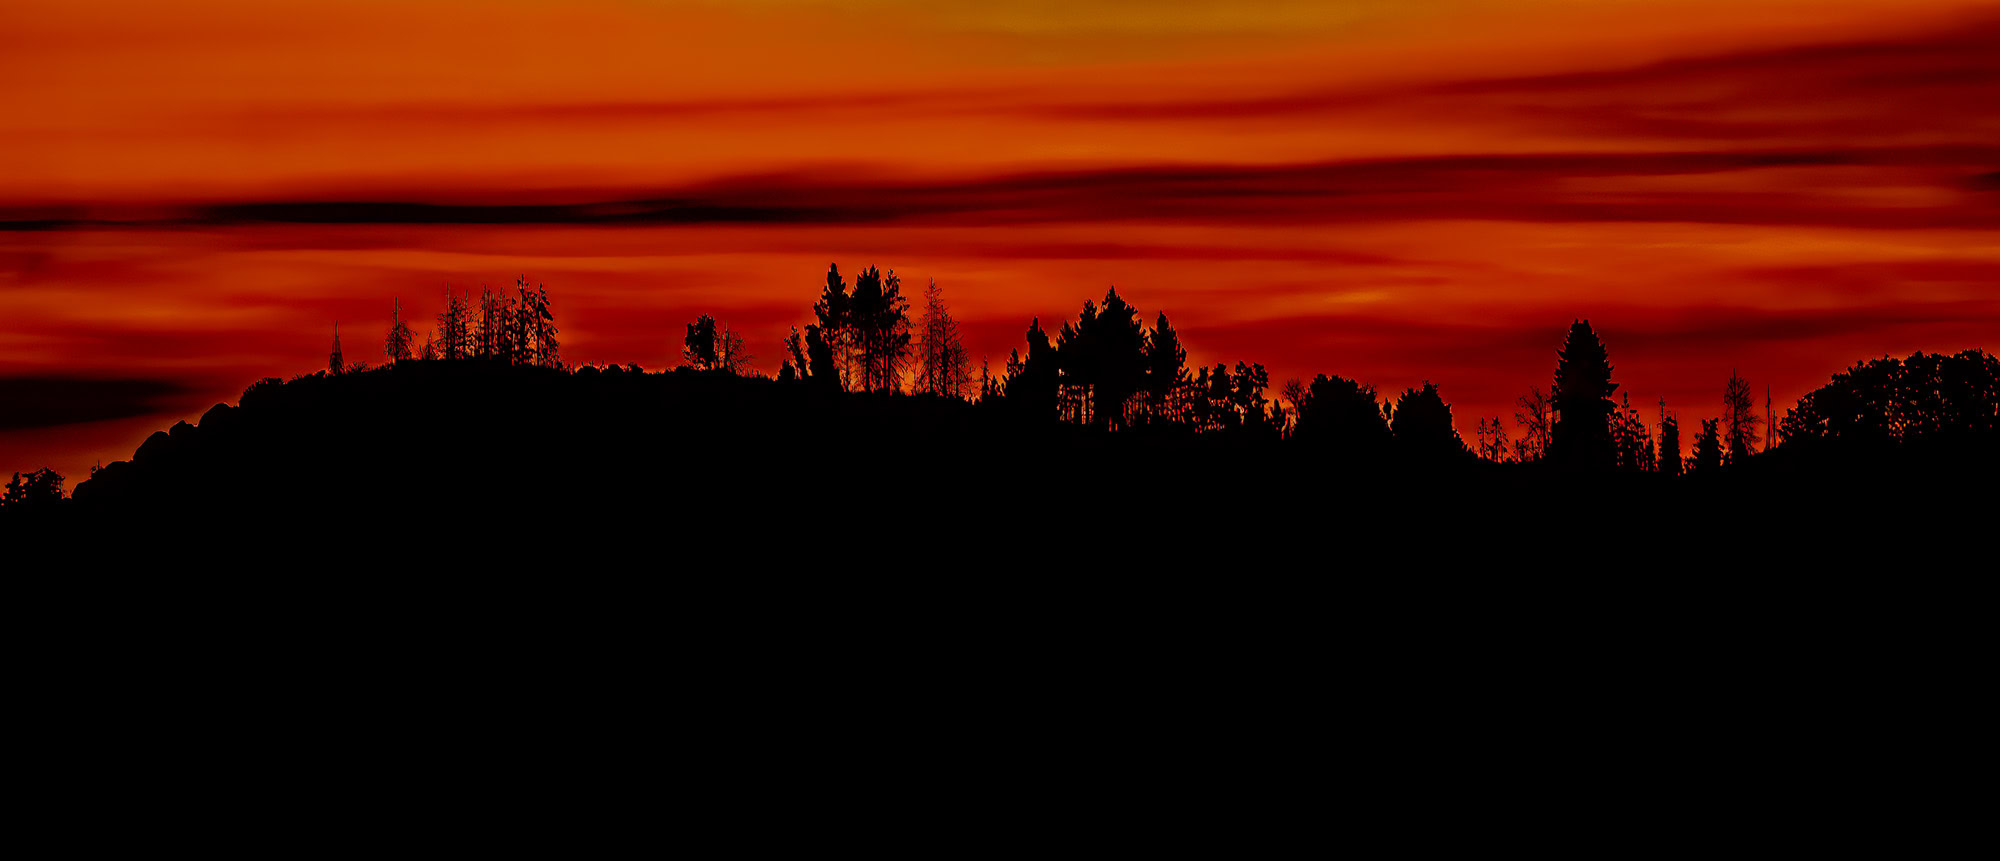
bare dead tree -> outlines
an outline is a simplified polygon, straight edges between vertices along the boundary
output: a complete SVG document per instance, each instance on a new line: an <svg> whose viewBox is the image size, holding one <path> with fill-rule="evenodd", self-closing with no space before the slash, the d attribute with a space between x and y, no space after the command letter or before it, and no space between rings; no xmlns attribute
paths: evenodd
<svg viewBox="0 0 2000 861"><path fill-rule="evenodd" d="M1552 404L1548 396L1540 387L1531 387L1529 392L1517 399L1517 406L1521 408L1515 413L1515 421L1524 427L1522 436L1513 443L1517 461L1532 461L1539 460L1546 456L1552 440Z"/></svg>
<svg viewBox="0 0 2000 861"><path fill-rule="evenodd" d="M967 353L962 343L956 323L942 297L942 290L932 278L925 291L925 304L919 350L919 368L916 383L916 391L963 400L970 385Z"/></svg>
<svg viewBox="0 0 2000 861"><path fill-rule="evenodd" d="M740 334L729 328L725 321L716 338L715 350L717 355L716 366L727 373L740 376L748 371L748 362L755 357L747 352L744 339Z"/></svg>

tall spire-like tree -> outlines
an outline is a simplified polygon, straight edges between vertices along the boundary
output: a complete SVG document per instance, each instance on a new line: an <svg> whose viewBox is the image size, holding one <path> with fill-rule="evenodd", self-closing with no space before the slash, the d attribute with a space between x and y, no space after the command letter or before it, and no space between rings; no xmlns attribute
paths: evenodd
<svg viewBox="0 0 2000 861"><path fill-rule="evenodd" d="M1725 386L1723 422L1728 463L1737 464L1748 458L1760 440L1758 429L1764 420L1754 413L1754 401L1749 382L1732 369L1731 376Z"/></svg>
<svg viewBox="0 0 2000 861"><path fill-rule="evenodd" d="M1615 404L1610 398L1618 386L1611 379L1612 366L1605 348L1586 320L1576 320L1573 324L1559 353L1551 403L1555 416L1550 443L1552 460L1569 467L1583 469L1608 469L1614 464L1614 451L1610 423Z"/></svg>
<svg viewBox="0 0 2000 861"><path fill-rule="evenodd" d="M917 391L953 398L963 398L969 381L966 352L960 339L956 322L942 298L942 290L932 278L925 291L925 304L919 353L919 368L916 383Z"/></svg>
<svg viewBox="0 0 2000 861"><path fill-rule="evenodd" d="M715 340L717 367L731 375L744 375L748 370L748 362L755 357L748 353L742 336L729 328L726 322L721 324Z"/></svg>
<svg viewBox="0 0 2000 861"><path fill-rule="evenodd" d="M530 323L535 351L535 363L545 367L562 368L557 336L560 330L556 327L545 284L538 284L536 292L532 294L533 318Z"/></svg>
<svg viewBox="0 0 2000 861"><path fill-rule="evenodd" d="M1170 400L1175 388L1186 383L1188 378L1185 366L1186 352L1166 314L1162 311L1157 317L1154 327L1145 340L1146 356L1145 387L1148 409L1154 421L1166 419Z"/></svg>
<svg viewBox="0 0 2000 861"><path fill-rule="evenodd" d="M392 326L385 339L385 355L392 364L409 359L414 339L413 333L400 316L400 301L397 297L392 307Z"/></svg>
<svg viewBox="0 0 2000 861"><path fill-rule="evenodd" d="M1671 476L1679 476L1683 471L1682 452L1677 417L1664 413L1664 400L1662 397L1658 459L1658 472Z"/></svg>
<svg viewBox="0 0 2000 861"><path fill-rule="evenodd" d="M461 359L470 357L474 353L471 334L472 310L468 301L464 296L452 293L447 283L445 289L444 306L437 319L442 338L438 348L438 358L449 359Z"/></svg>
<svg viewBox="0 0 2000 861"><path fill-rule="evenodd" d="M838 370L840 388L849 388L851 357L853 342L851 321L852 299L847 285L836 264L830 263L821 297L815 303L814 308L820 337L832 354Z"/></svg>
<svg viewBox="0 0 2000 861"><path fill-rule="evenodd" d="M334 325L334 335L329 357L329 372L336 375L344 373L345 369L344 359L336 321Z"/></svg>

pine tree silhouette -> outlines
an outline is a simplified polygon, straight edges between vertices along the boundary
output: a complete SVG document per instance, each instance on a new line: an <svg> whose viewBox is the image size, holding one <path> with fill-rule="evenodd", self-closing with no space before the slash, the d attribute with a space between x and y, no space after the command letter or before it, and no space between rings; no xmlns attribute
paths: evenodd
<svg viewBox="0 0 2000 861"><path fill-rule="evenodd" d="M1692 457L1689 464L1691 472L1701 475L1713 475L1723 467L1723 445L1719 428L1720 421L1716 419L1702 419L1701 430L1697 436Z"/></svg>
<svg viewBox="0 0 2000 861"><path fill-rule="evenodd" d="M399 298L394 301L392 308L392 325L385 339L385 355L389 362L393 364L410 359L414 338L413 333L400 315L400 302Z"/></svg>
<svg viewBox="0 0 2000 861"><path fill-rule="evenodd" d="M1185 365L1186 351L1166 314L1162 311L1157 317L1153 329L1146 339L1146 365L1145 388L1150 415L1154 421L1173 421L1169 408L1170 400L1175 390L1187 383L1188 377Z"/></svg>
<svg viewBox="0 0 2000 861"><path fill-rule="evenodd" d="M1681 444L1677 417L1663 414L1659 438L1658 461L1658 471L1664 474L1675 476L1682 475L1683 468Z"/></svg>
<svg viewBox="0 0 2000 861"><path fill-rule="evenodd" d="M1618 384L1611 382L1612 367L1606 350L1586 320L1576 320L1573 324L1559 353L1559 360L1554 379L1552 402L1555 419L1551 434L1551 460L1573 469L1608 469L1615 463L1610 423L1615 403L1610 399Z"/></svg>

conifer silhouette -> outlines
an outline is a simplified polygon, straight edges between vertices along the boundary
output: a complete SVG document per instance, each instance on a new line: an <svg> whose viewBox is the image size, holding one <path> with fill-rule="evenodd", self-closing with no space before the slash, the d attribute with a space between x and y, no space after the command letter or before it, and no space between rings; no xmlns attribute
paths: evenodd
<svg viewBox="0 0 2000 861"><path fill-rule="evenodd" d="M1550 457L1557 463L1573 469L1608 469L1615 463L1610 423L1615 403L1610 399L1618 385L1611 381L1612 366L1605 348L1586 320L1575 320L1561 349L1554 379L1551 406L1555 417L1550 438Z"/></svg>
<svg viewBox="0 0 2000 861"><path fill-rule="evenodd" d="M1713 475L1722 468L1724 460L1724 451L1718 419L1701 419L1701 429L1696 438L1693 453L1688 465L1690 472L1700 475Z"/></svg>
<svg viewBox="0 0 2000 861"><path fill-rule="evenodd" d="M1667 475L1676 476L1683 474L1683 467L1681 443L1677 418L1669 414L1664 414L1664 406L1659 438L1657 471Z"/></svg>
<svg viewBox="0 0 2000 861"><path fill-rule="evenodd" d="M384 354L392 365L410 358L413 341L413 333L400 315L400 301L398 297L392 305L392 325L385 339Z"/></svg>

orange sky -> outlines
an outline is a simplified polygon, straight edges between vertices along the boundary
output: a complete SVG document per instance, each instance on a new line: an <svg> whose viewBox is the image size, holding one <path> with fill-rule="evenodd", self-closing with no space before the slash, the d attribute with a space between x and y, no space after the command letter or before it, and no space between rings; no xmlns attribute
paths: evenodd
<svg viewBox="0 0 2000 861"><path fill-rule="evenodd" d="M443 283L508 285L519 272L550 286L569 359L671 365L684 320L707 311L746 331L760 367L774 369L783 332L805 320L827 263L894 268L910 283L936 277L965 325L971 350L1000 364L1033 314L1052 324L1114 283L1147 317L1166 309L1198 361L1263 361L1274 379L1337 372L1392 389L1436 380L1469 438L1478 416L1511 415L1514 395L1549 378L1556 343L1573 315L1594 320L1636 405L1664 398L1685 417L1712 415L1731 367L1786 403L1858 357L1993 345L2000 324L2000 5L1939 0L1391 0L1325 3L760 0L756 2L102 2L10 0L0 11L0 469L53 466L79 481L94 461L126 457L146 433L235 396L252 379L321 369L335 318L353 358L378 350L392 295L423 318L436 312Z"/></svg>

